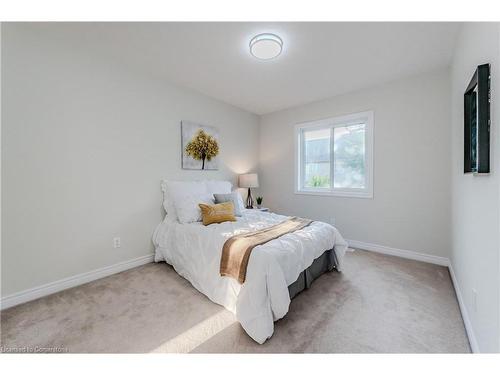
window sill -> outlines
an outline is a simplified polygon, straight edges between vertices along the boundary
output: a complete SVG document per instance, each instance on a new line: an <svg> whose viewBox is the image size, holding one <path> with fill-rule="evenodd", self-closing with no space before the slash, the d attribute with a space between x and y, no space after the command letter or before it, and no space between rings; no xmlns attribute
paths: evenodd
<svg viewBox="0 0 500 375"><path fill-rule="evenodd" d="M298 195L304 195L327 196L343 197L352 198L358 198L373 199L373 192L363 191L325 191L303 190L295 190L294 193Z"/></svg>

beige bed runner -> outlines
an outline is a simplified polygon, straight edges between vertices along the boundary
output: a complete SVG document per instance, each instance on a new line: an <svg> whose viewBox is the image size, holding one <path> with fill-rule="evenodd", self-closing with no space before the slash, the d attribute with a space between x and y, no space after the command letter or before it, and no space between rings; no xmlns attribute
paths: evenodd
<svg viewBox="0 0 500 375"><path fill-rule="evenodd" d="M286 234L299 230L311 224L311 220L296 217L292 217L280 223L264 229L253 232L232 236L224 243L222 253L220 267L220 275L233 277L240 283L245 283L246 275L249 258L254 247L264 244L272 240L280 237Z"/></svg>

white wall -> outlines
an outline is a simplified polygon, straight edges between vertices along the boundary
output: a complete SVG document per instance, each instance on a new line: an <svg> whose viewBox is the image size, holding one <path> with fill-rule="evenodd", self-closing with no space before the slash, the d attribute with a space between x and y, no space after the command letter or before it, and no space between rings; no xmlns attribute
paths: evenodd
<svg viewBox="0 0 500 375"><path fill-rule="evenodd" d="M97 55L87 54L76 45L64 45L50 38L35 25L3 24L2 29L2 254L2 297L7 295L49 282L152 253L151 234L162 217L160 183L161 178L179 179L226 178L236 182L236 174L257 169L258 159L258 117L215 100L156 80L145 73L128 70L119 62L101 60ZM221 150L221 167L219 171L181 171L180 121L184 119L219 127ZM111 248L114 236L121 236L123 246L119 249Z"/></svg>
<svg viewBox="0 0 500 375"><path fill-rule="evenodd" d="M500 350L499 314L500 276L499 272L500 230L500 166L498 161L500 156L499 130L500 108L500 31L498 23L464 24L458 39L452 66L452 182L451 186L452 206L452 247L451 260L480 351L489 352ZM487 176L475 176L463 173L463 94L477 66L484 63L491 63L491 94L492 98L491 113L491 174ZM477 290L477 308L474 307L472 288Z"/></svg>
<svg viewBox="0 0 500 375"><path fill-rule="evenodd" d="M449 70L441 70L424 75L414 77L263 116L260 125L260 139L261 191L267 206L279 212L304 216L326 221L335 218L335 224L344 236L349 239L440 256L448 257L450 246L450 217L449 194L450 144L449 137L450 107ZM347 114L368 110L374 110L374 199L300 195L294 194L294 127L296 123Z"/></svg>

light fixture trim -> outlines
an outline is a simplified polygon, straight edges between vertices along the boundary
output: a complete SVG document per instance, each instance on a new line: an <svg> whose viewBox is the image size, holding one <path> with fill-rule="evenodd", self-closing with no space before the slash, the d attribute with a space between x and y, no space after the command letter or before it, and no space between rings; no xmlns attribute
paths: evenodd
<svg viewBox="0 0 500 375"><path fill-rule="evenodd" d="M262 33L253 37L250 41L249 46L251 55L260 60L269 60L273 59L277 57L281 54L283 47L283 42L281 38L277 35L272 33Z"/></svg>

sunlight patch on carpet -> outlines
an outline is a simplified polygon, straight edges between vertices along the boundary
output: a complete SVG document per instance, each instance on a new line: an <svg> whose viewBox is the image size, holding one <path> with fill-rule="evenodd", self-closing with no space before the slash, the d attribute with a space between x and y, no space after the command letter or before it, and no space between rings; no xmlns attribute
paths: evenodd
<svg viewBox="0 0 500 375"><path fill-rule="evenodd" d="M164 343L150 352L154 353L188 353L214 336L228 327L236 321L235 316L230 312L226 310L223 310L218 313L197 324L191 328Z"/></svg>

